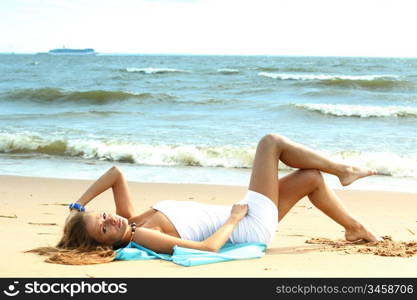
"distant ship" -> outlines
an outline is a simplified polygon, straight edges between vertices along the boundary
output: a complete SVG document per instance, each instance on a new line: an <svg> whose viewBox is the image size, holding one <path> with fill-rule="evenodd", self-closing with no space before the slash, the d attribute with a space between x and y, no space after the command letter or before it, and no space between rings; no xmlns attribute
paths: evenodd
<svg viewBox="0 0 417 300"><path fill-rule="evenodd" d="M96 54L95 50L91 48L82 49L78 49L60 48L56 48L58 49L53 49L48 52L49 54L58 55L89 55Z"/></svg>

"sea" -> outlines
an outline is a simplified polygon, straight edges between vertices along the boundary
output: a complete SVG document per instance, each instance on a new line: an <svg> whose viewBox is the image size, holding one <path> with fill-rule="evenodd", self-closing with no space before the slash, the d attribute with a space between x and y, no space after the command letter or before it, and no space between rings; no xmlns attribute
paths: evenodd
<svg viewBox="0 0 417 300"><path fill-rule="evenodd" d="M288 137L338 161L374 168L381 174L360 180L347 187L353 189L417 192L417 58L251 56L155 55L113 55L107 54L87 55L1 54L0 59L0 175L7 175L83 179L96 179L111 166L117 165L125 172L128 180L142 182L193 183L247 186L257 143L266 133L275 133ZM326 175L326 179L332 187L341 188L336 176ZM294 170L290 167L280 164L280 177Z"/></svg>

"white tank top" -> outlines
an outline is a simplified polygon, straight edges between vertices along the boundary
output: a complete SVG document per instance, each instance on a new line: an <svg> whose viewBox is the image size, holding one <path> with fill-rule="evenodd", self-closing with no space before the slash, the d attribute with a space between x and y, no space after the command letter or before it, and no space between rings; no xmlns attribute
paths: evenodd
<svg viewBox="0 0 417 300"><path fill-rule="evenodd" d="M230 217L232 206L207 204L193 201L186 201L164 200L151 207L163 213L173 224L182 239L197 241L203 241L215 233L226 221ZM278 211L276 205L267 197L254 191L249 190L244 197L238 203L248 203L248 214L240 220L230 236L228 241L232 243L259 242L264 243L268 245L273 240L278 223Z"/></svg>
<svg viewBox="0 0 417 300"><path fill-rule="evenodd" d="M231 210L231 206L207 204L191 201L185 201L166 200L158 202L151 207L163 213L172 223L182 239L197 241L203 241L216 232L226 221L230 215Z"/></svg>

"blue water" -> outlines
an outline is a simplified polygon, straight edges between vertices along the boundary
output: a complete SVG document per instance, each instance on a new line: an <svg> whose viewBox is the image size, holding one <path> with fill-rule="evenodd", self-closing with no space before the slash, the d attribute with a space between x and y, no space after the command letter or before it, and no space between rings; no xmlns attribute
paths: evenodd
<svg viewBox="0 0 417 300"><path fill-rule="evenodd" d="M73 178L95 178L109 166L117 164L128 173L128 179L135 181L205 183L247 185L257 141L266 133L275 132L307 145L338 160L375 168L385 176L365 179L352 186L359 188L416 191L417 169L417 59L376 58L235 56L150 56L96 55L86 56L22 55L0 55L0 174ZM329 181L337 187L336 178L328 177ZM280 166L284 174L292 169Z"/></svg>

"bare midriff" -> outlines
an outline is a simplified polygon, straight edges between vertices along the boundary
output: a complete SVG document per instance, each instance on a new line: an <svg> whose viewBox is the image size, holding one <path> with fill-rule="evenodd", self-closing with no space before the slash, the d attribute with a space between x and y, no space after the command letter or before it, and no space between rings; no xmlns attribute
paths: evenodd
<svg viewBox="0 0 417 300"><path fill-rule="evenodd" d="M169 219L161 212L152 208L139 215L129 219L129 224L135 222L138 227L142 227L160 231L161 232L173 236L180 238L180 236L175 227Z"/></svg>

